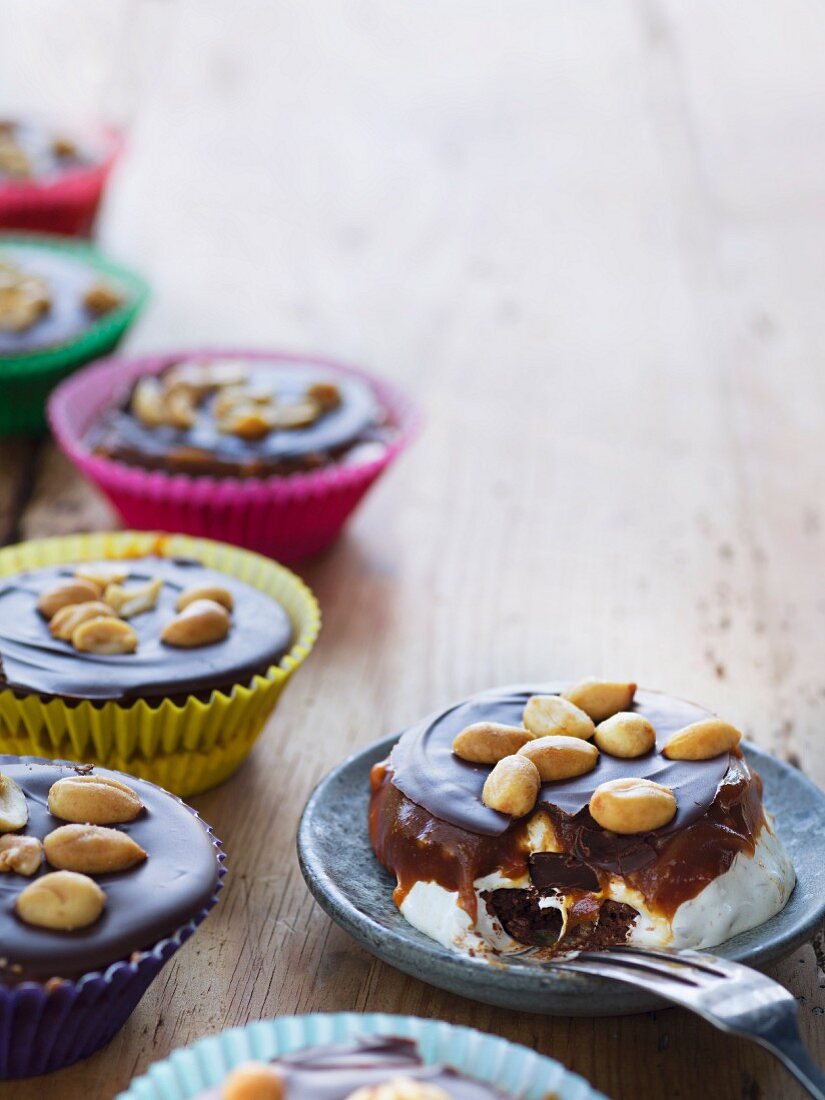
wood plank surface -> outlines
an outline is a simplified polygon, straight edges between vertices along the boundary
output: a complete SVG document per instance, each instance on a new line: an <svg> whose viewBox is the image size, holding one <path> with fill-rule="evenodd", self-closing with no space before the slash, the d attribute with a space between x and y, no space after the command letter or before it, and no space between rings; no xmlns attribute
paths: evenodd
<svg viewBox="0 0 825 1100"><path fill-rule="evenodd" d="M613 1097L769 1100L802 1095L767 1055L677 1010L616 1020L556 1019L505 1012L443 994L372 959L326 918L306 893L294 856L295 823L314 783L343 756L442 704L498 682L609 673L705 702L825 785L823 634L825 347L821 300L825 277L825 10L800 1L528 0L513 6L486 0L234 0L39 0L7 0L0 12L0 104L82 112L106 107L130 124L129 149L114 179L100 234L107 248L147 273L156 296L128 343L133 350L216 343L327 351L374 368L408 388L426 413L426 432L367 501L338 548L299 570L318 593L326 620L317 649L293 682L249 765L195 804L228 845L231 872L219 907L158 978L126 1027L103 1053L44 1082L0 1085L0 1100L34 1100L46 1087L63 1100L113 1097L134 1073L200 1035L271 1014L366 1009L436 1016L494 1031L557 1057ZM20 538L113 524L110 510L48 445L0 444L0 538ZM821 936L773 971L799 998L806 1041L825 1065L825 944Z"/></svg>

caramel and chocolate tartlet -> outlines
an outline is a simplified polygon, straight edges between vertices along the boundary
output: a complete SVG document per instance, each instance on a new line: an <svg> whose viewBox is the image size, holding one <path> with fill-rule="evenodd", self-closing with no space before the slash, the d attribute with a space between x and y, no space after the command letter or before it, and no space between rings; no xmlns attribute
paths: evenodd
<svg viewBox="0 0 825 1100"><path fill-rule="evenodd" d="M307 1048L269 1062L257 1062L241 1065L231 1072L224 1083L200 1093L195 1100L348 1100L495 1100L503 1100L505 1094L490 1084L468 1077L445 1065L424 1063L414 1042L400 1038L375 1036L333 1045Z"/></svg>
<svg viewBox="0 0 825 1100"><path fill-rule="evenodd" d="M324 368L258 359L190 359L169 365L158 375L143 375L113 408L106 410L87 432L86 444L94 454L146 469L218 477L249 478L309 471L334 465L371 461L383 454L394 433L370 385L354 375L334 374Z"/></svg>
<svg viewBox="0 0 825 1100"><path fill-rule="evenodd" d="M65 132L29 121L19 120L0 120L0 185L8 181L23 182L39 181L92 166L100 159L86 143Z"/></svg>
<svg viewBox="0 0 825 1100"><path fill-rule="evenodd" d="M549 952L624 943L708 948L767 920L785 905L795 882L793 868L762 807L762 784L741 753L739 731L699 706L624 683L586 681L562 692L544 689L504 689L475 696L407 730L386 761L373 768L369 834L378 859L396 879L395 901L409 922L444 945L479 955L517 951L528 945Z"/></svg>
<svg viewBox="0 0 825 1100"><path fill-rule="evenodd" d="M150 556L131 559L43 567L0 579L0 685L22 695L129 704L141 699L154 706L166 699L181 701L192 695L207 699L213 691L231 692L234 685L247 684L276 664L292 645L293 628L282 605L250 585L194 561Z"/></svg>

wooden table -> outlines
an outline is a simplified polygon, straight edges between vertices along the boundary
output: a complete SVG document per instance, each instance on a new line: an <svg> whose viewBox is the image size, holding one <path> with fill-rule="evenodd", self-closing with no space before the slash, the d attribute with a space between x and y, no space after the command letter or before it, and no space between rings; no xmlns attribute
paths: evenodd
<svg viewBox="0 0 825 1100"><path fill-rule="evenodd" d="M45 2L6 6L0 26L0 97L37 105L106 106L132 115L131 147L114 182L101 233L109 251L142 267L155 286L154 303L128 343L131 350L221 342L329 351L369 365L407 386L427 413L427 432L369 499L336 551L300 569L322 602L326 623L317 649L290 689L251 761L231 782L195 802L230 850L229 884L214 915L160 976L123 1032L98 1056L45 1082L0 1086L0 1098L109 1098L153 1060L207 1032L278 1013L367 1009L438 1016L496 1032L556 1056L614 1097L776 1098L802 1095L765 1054L677 1011L621 1019L554 1019L508 1013L440 993L371 959L313 905L296 866L293 833L311 787L341 757L441 704L501 681L623 674L708 704L821 783L825 781L822 564L825 407L825 155L822 9L792 0L726 4L648 0L502 4L464 0L337 0L134 3ZM0 539L112 526L117 519L48 444L7 439L0 447ZM799 998L805 1039L825 1063L822 936L773 971Z"/></svg>

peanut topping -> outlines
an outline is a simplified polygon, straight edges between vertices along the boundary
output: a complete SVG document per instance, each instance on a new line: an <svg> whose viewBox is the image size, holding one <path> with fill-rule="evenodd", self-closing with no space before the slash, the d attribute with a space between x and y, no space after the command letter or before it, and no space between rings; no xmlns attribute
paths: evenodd
<svg viewBox="0 0 825 1100"><path fill-rule="evenodd" d="M621 711L628 711L634 699L636 688L636 683L607 681L591 678L587 678L562 693L563 696L589 715L594 723L598 723Z"/></svg>
<svg viewBox="0 0 825 1100"><path fill-rule="evenodd" d="M34 325L51 308L52 300L46 280L40 277L28 274L14 264L0 261L0 331L17 333L25 331Z"/></svg>
<svg viewBox="0 0 825 1100"><path fill-rule="evenodd" d="M541 783L540 774L535 764L522 755L511 755L499 761L491 771L485 782L482 793L482 801L490 808L515 817L521 817L531 812L535 805Z"/></svg>
<svg viewBox="0 0 825 1100"><path fill-rule="evenodd" d="M742 735L735 726L717 719L707 719L689 725L671 736L662 751L665 757L676 760L703 760L712 758L728 751L738 745Z"/></svg>
<svg viewBox="0 0 825 1100"><path fill-rule="evenodd" d="M250 1062L236 1067L225 1080L221 1092L221 1100L283 1100L285 1089L281 1074L276 1067L260 1062Z"/></svg>
<svg viewBox="0 0 825 1100"><path fill-rule="evenodd" d="M537 768L542 782L556 781L575 777L587 773L593 769L598 761L599 751L593 744L580 738L565 736L545 736L530 741L519 750L519 755L533 762Z"/></svg>
<svg viewBox="0 0 825 1100"><path fill-rule="evenodd" d="M248 441L260 440L272 430L273 424L272 415L268 410L248 405L241 405L231 411L226 418L217 422L218 429L225 434L231 434Z"/></svg>
<svg viewBox="0 0 825 1100"><path fill-rule="evenodd" d="M16 832L23 828L28 822L28 809L25 794L15 780L8 776L0 775L0 833Z"/></svg>
<svg viewBox="0 0 825 1100"><path fill-rule="evenodd" d="M530 732L522 728L489 722L480 722L469 725L457 734L453 742L452 748L455 755L466 761L487 764L494 764L506 757L516 753L534 737Z"/></svg>
<svg viewBox="0 0 825 1100"><path fill-rule="evenodd" d="M6 834L0 837L0 873L12 872L29 877L37 873L41 866L43 859L43 846L38 838L31 836L22 836L14 834Z"/></svg>
<svg viewBox="0 0 825 1100"><path fill-rule="evenodd" d="M226 588L216 585L201 585L199 586L190 586L182 591L176 603L176 609L179 613L196 600L209 600L220 604L229 611L233 610L234 602L231 594Z"/></svg>
<svg viewBox="0 0 825 1100"><path fill-rule="evenodd" d="M341 405L341 394L338 386L332 382L317 382L308 387L306 395L308 399L315 401L326 411L336 408Z"/></svg>
<svg viewBox="0 0 825 1100"><path fill-rule="evenodd" d="M59 931L70 931L91 925L99 918L105 906L106 896L101 888L89 877L69 871L59 871L43 875L32 882L18 895L15 907L18 914L27 924Z"/></svg>
<svg viewBox="0 0 825 1100"><path fill-rule="evenodd" d="M381 1084L363 1087L351 1093L347 1100L451 1100L450 1094L438 1086L426 1081L410 1078L398 1077Z"/></svg>
<svg viewBox="0 0 825 1100"><path fill-rule="evenodd" d="M526 704L523 715L524 726L537 737L553 735L569 736L589 740L595 735L595 725L588 715L566 699L555 695L532 696Z"/></svg>
<svg viewBox="0 0 825 1100"><path fill-rule="evenodd" d="M620 712L600 723L596 728L595 741L600 750L615 757L626 758L633 758L641 756L648 752L654 747L656 739L655 729L647 719L638 714Z"/></svg>
<svg viewBox="0 0 825 1100"><path fill-rule="evenodd" d="M676 814L677 802L674 793L670 788L642 778L624 778L606 782L597 787L590 800L589 807L591 816L602 828L622 835L647 833L662 827L670 822Z"/></svg>
<svg viewBox="0 0 825 1100"><path fill-rule="evenodd" d="M102 562L100 563L85 563L77 566L75 570L75 576L96 584L102 592L109 584L120 583L127 579L129 572L128 567L116 562Z"/></svg>
<svg viewBox="0 0 825 1100"><path fill-rule="evenodd" d="M101 601L89 601L89 602L69 605L60 609L51 619L49 623L49 631L55 638L65 641L71 641L76 628L83 623L96 618L115 616L114 610L108 604Z"/></svg>
<svg viewBox="0 0 825 1100"><path fill-rule="evenodd" d="M148 427L158 427L164 424L166 419L166 413L162 388L158 380L152 376L145 376L138 381L133 391L131 401L131 411L140 422Z"/></svg>
<svg viewBox="0 0 825 1100"><path fill-rule="evenodd" d="M112 778L91 774L85 775L67 776L53 784L48 794L48 806L51 813L64 821L102 825L122 824L134 820L144 807L140 799L132 788Z"/></svg>
<svg viewBox="0 0 825 1100"><path fill-rule="evenodd" d="M37 604L37 610L49 621L58 611L67 606L100 600L102 593L101 587L89 580L78 578L64 581L42 593Z"/></svg>
<svg viewBox="0 0 825 1100"><path fill-rule="evenodd" d="M272 414L272 427L282 429L296 429L313 424L322 414L324 410L318 401L307 398L290 404L280 404L275 407Z"/></svg>
<svg viewBox="0 0 825 1100"><path fill-rule="evenodd" d="M163 581L158 578L144 584L125 587L116 583L108 585L104 594L104 599L120 617L127 619L146 612L154 608L156 604L163 587Z"/></svg>
<svg viewBox="0 0 825 1100"><path fill-rule="evenodd" d="M90 286L83 298L84 308L95 317L101 317L113 311L121 306L124 300L123 295L116 287L109 283L103 281L99 281Z"/></svg>
<svg viewBox="0 0 825 1100"><path fill-rule="evenodd" d="M96 655L118 655L136 652L139 638L133 628L119 618L111 617L101 617L88 620L80 624L72 634L72 643L78 651L92 653Z"/></svg>
<svg viewBox="0 0 825 1100"><path fill-rule="evenodd" d="M196 599L166 625L161 633L161 640L168 645L188 648L201 646L214 643L226 637L229 631L231 621L229 613L223 605L211 599Z"/></svg>
<svg viewBox="0 0 825 1100"><path fill-rule="evenodd" d="M55 868L92 875L122 871L134 866L147 858L147 853L128 835L116 829L97 825L81 824L69 824L57 828L45 837L43 844L48 862Z"/></svg>

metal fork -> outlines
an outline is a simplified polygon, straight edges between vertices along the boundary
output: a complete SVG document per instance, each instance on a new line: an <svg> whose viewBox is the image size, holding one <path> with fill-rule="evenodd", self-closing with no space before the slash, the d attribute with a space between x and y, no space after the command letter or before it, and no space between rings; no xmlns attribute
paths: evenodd
<svg viewBox="0 0 825 1100"><path fill-rule="evenodd" d="M796 999L776 981L746 966L694 950L641 949L622 945L598 951L583 951L553 960L548 965L562 970L620 981L656 994L696 1013L721 1030L753 1040L774 1054L816 1100L825 1100L825 1075L812 1060L802 1043L797 1024L798 1005Z"/></svg>

